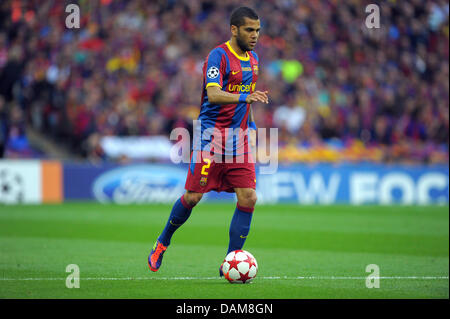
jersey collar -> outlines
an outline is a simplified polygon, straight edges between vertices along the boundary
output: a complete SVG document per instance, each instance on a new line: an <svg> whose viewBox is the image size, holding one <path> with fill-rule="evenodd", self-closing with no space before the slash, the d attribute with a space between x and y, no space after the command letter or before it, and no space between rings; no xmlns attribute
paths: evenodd
<svg viewBox="0 0 450 319"><path fill-rule="evenodd" d="M246 53L246 57L242 57L237 54L233 49L230 44L228 40L226 43L226 44L228 48L233 54L234 55L240 60L243 61L249 61L250 57L247 51Z"/></svg>

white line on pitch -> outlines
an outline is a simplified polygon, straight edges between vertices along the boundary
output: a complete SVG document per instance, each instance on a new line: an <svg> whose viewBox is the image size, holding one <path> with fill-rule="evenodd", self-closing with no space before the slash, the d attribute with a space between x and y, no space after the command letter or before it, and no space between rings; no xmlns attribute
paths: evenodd
<svg viewBox="0 0 450 319"><path fill-rule="evenodd" d="M99 281L129 281L138 280L136 281L145 280L217 280L221 278L217 277L115 277L85 277L87 278L80 277L80 280ZM264 277L257 277L257 279L272 280L280 279L295 280L364 280L368 277L346 276L299 276L295 277L283 276L268 276ZM372 279L386 279L409 280L448 280L450 276L381 276L379 277L369 277ZM0 278L0 281L53 281L66 280L66 278L50 278Z"/></svg>

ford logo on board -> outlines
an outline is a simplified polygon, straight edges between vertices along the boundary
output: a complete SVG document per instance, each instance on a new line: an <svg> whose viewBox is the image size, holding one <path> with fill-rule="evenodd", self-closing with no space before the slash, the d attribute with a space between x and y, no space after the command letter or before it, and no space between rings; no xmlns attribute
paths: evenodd
<svg viewBox="0 0 450 319"><path fill-rule="evenodd" d="M186 174L185 170L162 165L133 165L114 169L102 174L94 181L93 188L93 193L96 199L103 203L117 203L121 204L136 203L169 203L175 201L183 194Z"/></svg>

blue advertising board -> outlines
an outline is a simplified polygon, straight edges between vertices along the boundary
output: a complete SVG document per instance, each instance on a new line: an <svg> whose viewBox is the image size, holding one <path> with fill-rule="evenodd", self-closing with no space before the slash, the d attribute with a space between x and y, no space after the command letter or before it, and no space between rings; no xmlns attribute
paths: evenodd
<svg viewBox="0 0 450 319"><path fill-rule="evenodd" d="M362 204L403 204L414 205L437 204L449 204L449 169L446 165L430 166L380 165L370 164L348 164L336 165L324 164L312 165L294 164L292 165L280 165L273 174L260 174L257 165L257 187L258 203L274 204L278 203L323 204L345 203L357 205ZM83 200L93 200L105 203L172 203L183 194L188 165L184 164L141 164L117 165L63 164L64 201ZM235 194L211 192L205 195L204 200L219 201L235 201Z"/></svg>

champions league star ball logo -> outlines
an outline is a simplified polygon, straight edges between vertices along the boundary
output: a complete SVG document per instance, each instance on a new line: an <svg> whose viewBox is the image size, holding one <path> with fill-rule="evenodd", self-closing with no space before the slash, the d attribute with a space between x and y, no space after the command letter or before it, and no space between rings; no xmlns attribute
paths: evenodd
<svg viewBox="0 0 450 319"><path fill-rule="evenodd" d="M218 68L213 66L208 69L207 74L208 78L214 79L215 78L219 75L219 71Z"/></svg>
<svg viewBox="0 0 450 319"><path fill-rule="evenodd" d="M14 173L6 169L2 169L4 170L0 170L0 203L11 204L19 203L23 202L24 192L23 187L24 189L23 180L20 175Z"/></svg>

